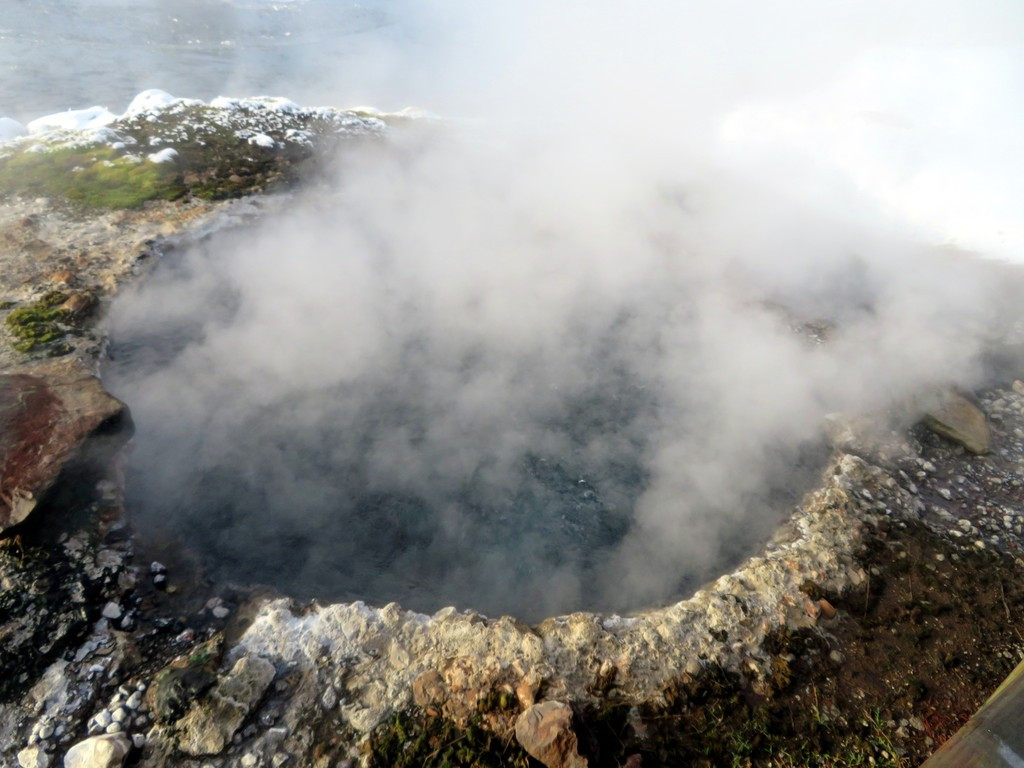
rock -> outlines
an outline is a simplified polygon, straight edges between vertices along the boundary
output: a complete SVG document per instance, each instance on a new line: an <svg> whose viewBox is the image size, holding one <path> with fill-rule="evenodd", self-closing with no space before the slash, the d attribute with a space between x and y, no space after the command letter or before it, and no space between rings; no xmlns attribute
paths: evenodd
<svg viewBox="0 0 1024 768"><path fill-rule="evenodd" d="M106 728L112 721L111 713L105 709L99 712L94 716L93 720L99 728Z"/></svg>
<svg viewBox="0 0 1024 768"><path fill-rule="evenodd" d="M17 756L18 764L21 768L47 768L50 764L50 757L43 749L38 746L30 746L18 752Z"/></svg>
<svg viewBox="0 0 1024 768"><path fill-rule="evenodd" d="M251 656L242 656L226 676L221 677L205 698L194 703L187 714L178 721L178 746L181 751L194 756L219 754L231 743L232 738L273 681L276 671L274 665L263 658Z"/></svg>
<svg viewBox="0 0 1024 768"><path fill-rule="evenodd" d="M223 605L219 605L214 607L211 612L214 617L218 619L223 619L230 615L230 609Z"/></svg>
<svg viewBox="0 0 1024 768"><path fill-rule="evenodd" d="M157 722L168 723L181 717L194 700L198 698L217 681L216 669L223 651L223 639L219 635L193 649L189 655L175 660L157 674L148 690L149 708Z"/></svg>
<svg viewBox="0 0 1024 768"><path fill-rule="evenodd" d="M109 620L115 620L121 617L123 612L121 606L114 602L107 602L102 611L102 616Z"/></svg>
<svg viewBox="0 0 1024 768"><path fill-rule="evenodd" d="M549 768L586 768L589 764L587 759L579 754L579 744L573 721L574 717L572 707L568 704L557 701L546 701L530 707L519 716L515 725L515 737L526 752Z"/></svg>
<svg viewBox="0 0 1024 768"><path fill-rule="evenodd" d="M818 604L821 616L828 620L832 619L836 616L837 610L828 600L822 598L818 600Z"/></svg>
<svg viewBox="0 0 1024 768"><path fill-rule="evenodd" d="M973 453L978 454L988 453L990 449L990 433L984 413L964 397L951 391L947 391L930 400L925 409L924 424L933 431L963 446Z"/></svg>
<svg viewBox="0 0 1024 768"><path fill-rule="evenodd" d="M122 734L115 734L89 738L73 746L67 753L64 759L64 768L120 768L131 747L131 742Z"/></svg>
<svg viewBox="0 0 1024 768"><path fill-rule="evenodd" d="M98 380L75 361L70 360L22 368L0 376L0 519L0 532L21 522L31 514L45 494L50 490L65 467L94 447L117 448L128 436L129 430L122 428L130 423L125 405L106 392ZM97 439L102 435L118 437L113 444Z"/></svg>

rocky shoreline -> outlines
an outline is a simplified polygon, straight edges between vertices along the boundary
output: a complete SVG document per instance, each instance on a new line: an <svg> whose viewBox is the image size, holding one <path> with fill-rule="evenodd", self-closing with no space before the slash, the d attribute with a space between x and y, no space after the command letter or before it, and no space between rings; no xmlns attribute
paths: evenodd
<svg viewBox="0 0 1024 768"><path fill-rule="evenodd" d="M834 418L829 426L833 455L819 488L807 496L760 554L680 603L631 616L577 613L533 625L448 608L428 617L391 606L323 605L193 580L186 566L138 561L129 512L123 508L117 453L131 432L125 407L104 393L96 377L106 343L95 322L123 284L170 243L199 234L226 216L258 213L258 193L301 173L302 163L320 146L308 112L250 104L211 106L177 102L144 119L137 114L108 126L117 139L175 135L180 153L197 141L184 125L230 125L230 130L202 132L212 151L187 156L170 197L161 193L120 210L7 189L0 215L1 302L0 415L4 427L0 535L0 628L4 681L0 686L0 758L6 766L153 766L536 765L558 766L747 765L842 765L844 754L859 753L877 765L914 765L956 730L1024 654L1024 640L1015 629L1024 613L1024 386L1011 378L969 398L950 393L908 418ZM383 131L378 117L333 115L330 142ZM65 136L53 140L58 151L84 151Z"/></svg>

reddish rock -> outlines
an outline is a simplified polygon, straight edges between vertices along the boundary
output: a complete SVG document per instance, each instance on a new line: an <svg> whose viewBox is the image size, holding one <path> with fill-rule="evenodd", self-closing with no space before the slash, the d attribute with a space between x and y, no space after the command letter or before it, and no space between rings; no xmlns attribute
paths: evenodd
<svg viewBox="0 0 1024 768"><path fill-rule="evenodd" d="M574 724L574 715L571 705L556 701L546 701L530 707L522 713L516 721L515 730L516 739L526 752L549 768L588 768L588 759L580 754L579 741Z"/></svg>
<svg viewBox="0 0 1024 768"><path fill-rule="evenodd" d="M36 366L0 375L0 532L22 521L36 508L39 501L53 485L64 467L81 456L91 439L108 432L120 432L124 440L128 430L120 430L128 421L126 406L106 392L98 380L72 359Z"/></svg>

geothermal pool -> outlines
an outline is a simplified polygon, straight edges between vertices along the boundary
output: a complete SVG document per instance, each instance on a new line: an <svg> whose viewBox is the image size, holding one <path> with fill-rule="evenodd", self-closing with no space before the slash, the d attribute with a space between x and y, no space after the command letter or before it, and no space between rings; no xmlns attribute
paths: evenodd
<svg viewBox="0 0 1024 768"><path fill-rule="evenodd" d="M685 529L667 567L660 549L645 559L635 513L657 482L651 480L668 414L702 423L673 396L670 404L631 349L628 336L605 329L599 338L579 330L582 343L540 353L545 337L530 340L525 349L487 349L497 336L456 341L406 319L362 349L359 359L335 366L332 362L351 345L337 340L353 332L330 294L289 303L284 283L276 299L261 288L258 301L283 304L272 330L253 314L252 274L245 268L255 240L246 224L174 248L114 304L109 321L111 345L103 380L112 393L130 404L137 431L127 457L126 503L141 540L174 541L192 553L215 582L268 585L293 596L383 604L392 601L427 613L448 605L531 620L576 610L634 610L686 595L754 551L818 477L824 452L812 441L775 443L769 447L777 460L740 493L723 486L721 506L680 489L676 526ZM313 262L296 259L289 280L315 287L324 276ZM559 368L559 355L573 360Z"/></svg>

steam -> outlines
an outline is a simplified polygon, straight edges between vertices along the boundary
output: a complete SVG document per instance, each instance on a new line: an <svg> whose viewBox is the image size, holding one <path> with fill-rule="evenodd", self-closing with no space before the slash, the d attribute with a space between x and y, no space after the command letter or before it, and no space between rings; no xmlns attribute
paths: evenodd
<svg viewBox="0 0 1024 768"><path fill-rule="evenodd" d="M980 384L984 351L1014 318L1015 273L968 256L949 242L1011 257L1022 240L1010 210L1020 190L985 152L916 144L914 136L977 136L937 104L992 80L974 105L1010 107L1007 66L1020 52L972 50L1008 40L1003 22L951 6L908 6L883 25L845 4L826 15L814 4L789 4L780 12L656 3L628 10L605 4L471 5L441 2L391 9L407 25L366 54L378 69L366 77L386 100L401 95L451 119L397 128L384 143L342 150L322 182L254 225L222 232L175 255L138 290L120 299L111 316L118 362L108 382L131 405L139 429L129 492L144 516L199 535L221 571L328 597L394 599L427 610L449 603L530 617L584 607L635 609L680 595L748 551L770 531L819 469L822 418L830 411L885 410L926 386ZM921 196L927 181L951 179L962 189ZM993 205L957 204L979 188ZM828 342L817 343L805 324L827 330ZM974 78L952 66L965 60L975 66ZM770 24L782 24L778 40L763 37ZM997 128L1007 147L1021 140ZM938 129L913 127L927 117Z"/></svg>

